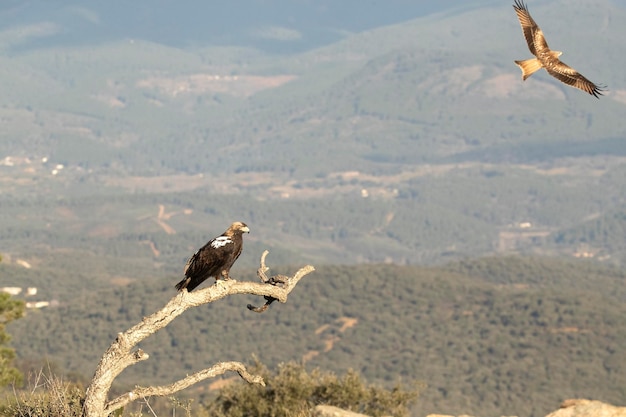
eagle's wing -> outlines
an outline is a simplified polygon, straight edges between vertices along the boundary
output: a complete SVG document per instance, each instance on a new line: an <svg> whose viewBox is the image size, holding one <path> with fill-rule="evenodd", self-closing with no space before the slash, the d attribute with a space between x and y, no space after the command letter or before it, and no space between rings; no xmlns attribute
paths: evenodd
<svg viewBox="0 0 626 417"><path fill-rule="evenodd" d="M521 26L530 51L533 55L537 56L537 47L536 43L538 40L545 44L545 48L547 48L547 44L541 30L529 13L526 5L520 0L515 0L515 4L513 6Z"/></svg>
<svg viewBox="0 0 626 417"><path fill-rule="evenodd" d="M557 51L551 51L540 28L533 19L528 11L527 7L522 0L515 0L513 5L529 48L532 54L538 58L539 62L533 60L521 61L515 61L522 69L525 79L536 70L539 63L544 67L549 74L566 84L582 90L598 98L603 92L605 87L595 84L583 76L575 70L562 62L557 58L561 53ZM524 62L527 62L526 67L534 64L534 67L525 70Z"/></svg>
<svg viewBox="0 0 626 417"><path fill-rule="evenodd" d="M224 236L220 236L211 240L196 252L187 262L184 272L185 276L192 278L201 277L205 279L209 276L218 275L221 271L221 266L229 257L234 248L233 241L229 238Z"/></svg>
<svg viewBox="0 0 626 417"><path fill-rule="evenodd" d="M229 278L228 273L233 264L242 252L242 233L249 233L249 228L243 222L234 222L223 234L209 241L188 259L184 269L185 278L178 283L175 287L180 291L185 288L189 291L191 291L211 276L217 280L221 274L225 280Z"/></svg>
<svg viewBox="0 0 626 417"><path fill-rule="evenodd" d="M197 262L198 257L201 250L202 249L200 249L191 256L188 260L184 268L184 272L183 272L185 276L189 276L187 272L192 273L193 269L194 269Z"/></svg>
<svg viewBox="0 0 626 417"><path fill-rule="evenodd" d="M604 87L596 84L586 78L577 71L557 59L555 65L547 66L545 68L549 74L564 83L584 91L599 99L599 95L603 95Z"/></svg>

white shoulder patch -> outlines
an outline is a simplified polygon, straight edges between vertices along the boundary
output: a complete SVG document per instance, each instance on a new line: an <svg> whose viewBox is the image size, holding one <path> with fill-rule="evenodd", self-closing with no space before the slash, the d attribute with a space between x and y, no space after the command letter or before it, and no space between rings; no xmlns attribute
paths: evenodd
<svg viewBox="0 0 626 417"><path fill-rule="evenodd" d="M225 236L219 236L212 241L210 246L216 249L225 246L226 244L233 243L233 242L229 237Z"/></svg>

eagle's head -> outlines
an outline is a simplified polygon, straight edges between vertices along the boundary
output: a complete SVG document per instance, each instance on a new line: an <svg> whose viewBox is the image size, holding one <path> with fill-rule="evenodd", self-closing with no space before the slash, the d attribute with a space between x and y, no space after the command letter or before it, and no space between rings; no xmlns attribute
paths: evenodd
<svg viewBox="0 0 626 417"><path fill-rule="evenodd" d="M245 233L249 233L250 230L246 224L242 222L233 222L227 231L227 235L241 234Z"/></svg>

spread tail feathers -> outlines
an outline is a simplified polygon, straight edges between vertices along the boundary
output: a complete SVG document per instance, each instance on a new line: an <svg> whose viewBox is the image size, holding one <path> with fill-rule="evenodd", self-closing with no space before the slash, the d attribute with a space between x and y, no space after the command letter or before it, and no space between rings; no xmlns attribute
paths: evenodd
<svg viewBox="0 0 626 417"><path fill-rule="evenodd" d="M519 61L513 61L518 65L522 71L522 76L523 80L525 80L538 70L542 68L542 64L540 62L537 58L532 58L527 60Z"/></svg>
<svg viewBox="0 0 626 417"><path fill-rule="evenodd" d="M190 278L186 278L182 280L174 287L179 291L180 291L185 288L187 288L188 285L190 281Z"/></svg>

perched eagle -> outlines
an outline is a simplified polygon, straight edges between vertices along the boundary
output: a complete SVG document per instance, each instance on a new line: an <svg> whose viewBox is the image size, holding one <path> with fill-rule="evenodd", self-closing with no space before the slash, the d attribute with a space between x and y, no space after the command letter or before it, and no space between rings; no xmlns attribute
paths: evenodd
<svg viewBox="0 0 626 417"><path fill-rule="evenodd" d="M563 53L559 51L552 51L548 45L541 30L530 15L526 6L522 0L515 0L514 8L521 26L530 51L536 58L529 59L515 62L522 70L522 77L524 81L540 68L544 68L551 75L562 82L571 86L582 90L598 98L603 92L605 87L593 83L583 76L577 71L562 62L557 58Z"/></svg>
<svg viewBox="0 0 626 417"><path fill-rule="evenodd" d="M188 261L184 270L185 278L176 285L176 289L180 291L185 288L190 292L211 276L217 280L221 275L225 280L229 280L229 270L240 255L242 251L243 239L241 234L249 232L249 228L245 223L239 222L234 222L230 226L223 234L211 240L196 252Z"/></svg>

